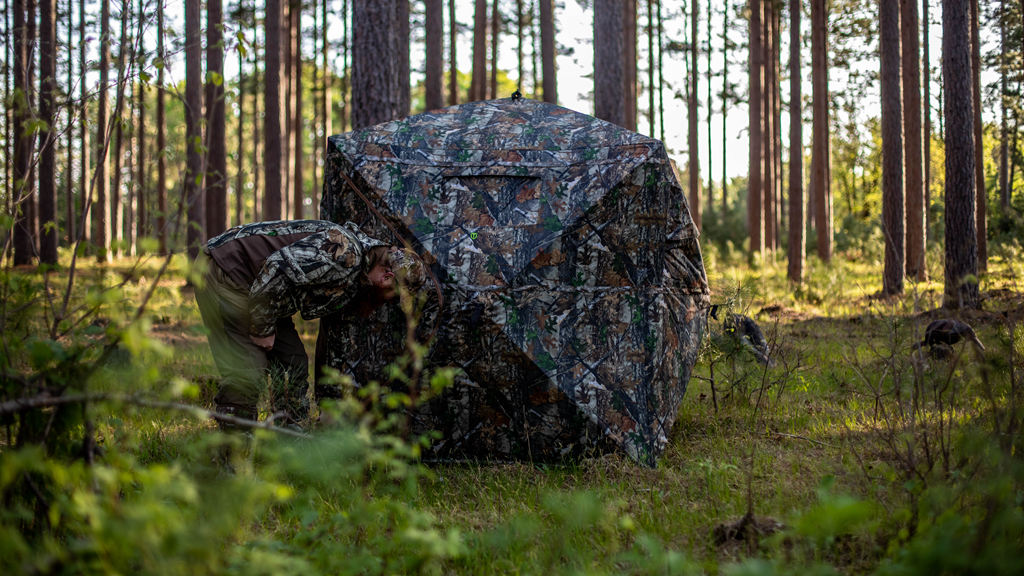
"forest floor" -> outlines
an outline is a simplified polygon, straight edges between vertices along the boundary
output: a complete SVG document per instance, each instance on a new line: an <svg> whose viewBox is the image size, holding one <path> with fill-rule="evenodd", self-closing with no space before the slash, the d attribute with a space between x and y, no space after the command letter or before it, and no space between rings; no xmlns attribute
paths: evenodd
<svg viewBox="0 0 1024 576"><path fill-rule="evenodd" d="M242 570L269 561L265 573L295 568L314 573L731 573L768 574L897 572L939 561L1004 569L1004 552L1022 546L1020 432L1024 363L1024 264L1013 254L993 257L982 281L983 311L953 313L941 309L941 268L932 267L932 282L909 283L903 297L879 298L880 265L849 257L827 265L811 260L806 282L795 290L785 279L785 263L753 265L709 251L705 255L713 301L758 319L771 345L775 364L767 369L731 347L718 324L712 324L668 444L656 468L644 468L617 453L559 465L525 462L476 462L415 466L416 448L397 441L317 439L298 451L305 460L297 469L274 448L275 438L258 433L228 479L209 468L210 454L225 444L208 418L182 416L183 412L131 407L98 413L95 432L111 454L125 454L130 469L172 470L197 486L193 513L203 518L215 509L202 493L232 494L252 509L232 510L243 522L219 532L229 553L202 564L211 572ZM210 408L216 374L182 261L175 261L148 301L147 343L131 353L141 361L110 369L99 389L146 388L183 404ZM149 291L159 263L154 260L139 268L125 263L84 270L81 282L127 283L118 297L103 301L109 317L97 326L122 324ZM955 315L973 325L987 349L980 353L961 343L948 361L912 351L930 320ZM980 533L993 542L954 550L942 542ZM987 512L1005 499L1016 514L1010 521ZM311 356L316 322L298 322ZM950 510L966 528L950 524Z"/></svg>

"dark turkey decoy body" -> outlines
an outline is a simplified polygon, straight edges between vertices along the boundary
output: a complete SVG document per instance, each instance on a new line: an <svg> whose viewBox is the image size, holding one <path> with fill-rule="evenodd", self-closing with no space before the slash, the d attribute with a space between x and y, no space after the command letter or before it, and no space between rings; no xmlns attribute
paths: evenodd
<svg viewBox="0 0 1024 576"><path fill-rule="evenodd" d="M969 340L980 350L986 349L969 325L961 321L953 319L940 319L932 322L926 327L924 338L921 342L915 345L915 349L925 346L932 348L942 345L951 346L965 339Z"/></svg>
<svg viewBox="0 0 1024 576"><path fill-rule="evenodd" d="M751 352L760 363L767 365L773 364L769 357L769 349L768 344L759 325L751 318L745 315L731 312L726 314L723 324L723 330ZM717 313L718 305L713 305L710 311L711 317L717 320Z"/></svg>

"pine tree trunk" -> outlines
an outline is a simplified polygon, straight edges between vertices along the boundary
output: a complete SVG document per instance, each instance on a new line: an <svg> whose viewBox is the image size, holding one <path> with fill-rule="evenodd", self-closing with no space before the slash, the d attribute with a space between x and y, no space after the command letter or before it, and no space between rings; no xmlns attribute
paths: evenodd
<svg viewBox="0 0 1024 576"><path fill-rule="evenodd" d="M128 82L127 75L127 63L130 57L131 42L128 32L128 24L131 16L129 2L121 5L120 20L120 40L118 48L117 68L118 72L113 115L113 126L114 148L111 154L113 165L113 181L110 191L110 233L113 256L121 253L125 238L124 218L125 214L122 193L122 167L125 135L123 127L124 113L124 104L127 99Z"/></svg>
<svg viewBox="0 0 1024 576"><path fill-rule="evenodd" d="M451 106L458 104L458 81L457 58L457 35L458 23L456 19L455 0L449 0L449 62L448 95L448 105Z"/></svg>
<svg viewBox="0 0 1024 576"><path fill-rule="evenodd" d="M443 57L443 0L426 0L425 13L425 45L426 58L425 65L425 106L426 110L440 109L443 105L443 78L444 74Z"/></svg>
<svg viewBox="0 0 1024 576"><path fill-rule="evenodd" d="M489 72L490 74L488 95L490 99L495 99L499 97L498 92L498 54L501 26L501 14L499 8L498 0L493 0L490 21L491 26L490 39L490 57Z"/></svg>
<svg viewBox="0 0 1024 576"><path fill-rule="evenodd" d="M782 129L781 72L782 68L781 57L781 3L773 12L772 27L773 45L772 58L774 71L772 107L773 124L774 176L774 206L775 220L774 224L776 241L774 250L782 250L782 239L785 233L785 222L786 206L784 202L783 193Z"/></svg>
<svg viewBox="0 0 1024 576"><path fill-rule="evenodd" d="M981 80L980 74L981 66L979 10L978 0L968 0L970 4L970 11L972 70L973 119L975 166L976 205L977 264L979 273L985 273L987 269L987 190L984 167L984 154L982 116Z"/></svg>
<svg viewBox="0 0 1024 576"><path fill-rule="evenodd" d="M96 193L93 199L93 240L97 253L97 257L100 262L110 261L110 205L108 200L109 184L109 161L107 150L109 143L109 105L108 92L110 60L110 0L101 0L100 66L100 86L98 92L96 131Z"/></svg>
<svg viewBox="0 0 1024 576"><path fill-rule="evenodd" d="M707 118L708 179L707 198L707 210L709 215L712 215L714 210L714 197L712 145L713 102L712 97L712 81L713 77L712 68L711 32L712 12L712 2L708 1L706 14L708 30L705 36L706 76L707 90L706 94Z"/></svg>
<svg viewBox="0 0 1024 576"><path fill-rule="evenodd" d="M137 101L136 105L138 122L136 129L137 147L137 154L136 165L137 171L135 196L136 200L133 213L135 217L135 241L132 246L140 247L139 241L149 235L148 204L148 186L149 166L146 148L147 141L146 126L146 94L148 86L148 81L144 82L140 79L137 83ZM145 29L148 24L148 18L145 12L145 0L139 0L137 37L140 49L137 55L137 67L141 70L148 55L145 49Z"/></svg>
<svg viewBox="0 0 1024 576"><path fill-rule="evenodd" d="M251 162L252 170L253 192L252 198L253 204L252 221L263 221L264 201L265 193L261 193L265 189L265 185L261 186L261 178L265 177L259 169L264 157L262 153L265 149L265 145L261 148L265 132L265 125L261 125L259 85L255 80L252 89L252 157ZM251 26L256 39L253 44L252 63L253 77L257 79L260 75L259 64L264 61L260 56L260 44L258 40L257 5L254 0L253 6ZM343 129L345 125L346 111L344 107L345 97L345 90L343 86L342 91L342 112L341 116ZM348 21L343 11L343 23ZM264 97L267 89L264 87ZM347 48L347 43L342 42ZM344 84L347 80L342 80Z"/></svg>
<svg viewBox="0 0 1024 576"><path fill-rule="evenodd" d="M160 66L157 73L156 115L157 179L156 183L157 199L157 214L156 223L160 255L168 254L168 244L166 174L166 132L165 109L165 74L164 67ZM156 7L157 17L157 55L164 61L166 57L164 46L164 0L159 0Z"/></svg>
<svg viewBox="0 0 1024 576"><path fill-rule="evenodd" d="M614 0L595 0L594 7L594 84L595 116L620 126L625 126L626 119L625 108L623 57L624 26L622 5Z"/></svg>
<svg viewBox="0 0 1024 576"><path fill-rule="evenodd" d="M906 235L906 275L914 280L923 281L927 279L925 260L926 241L923 170L923 160L921 120L919 25L917 7L918 0L901 0L901 48L905 153Z"/></svg>
<svg viewBox="0 0 1024 576"><path fill-rule="evenodd" d="M832 200L830 174L830 141L827 49L827 14L825 0L811 0L812 74L812 147L810 192L814 195L814 223L817 239L817 254L822 261L827 262L831 260L833 247L832 220Z"/></svg>
<svg viewBox="0 0 1024 576"><path fill-rule="evenodd" d="M973 111L970 8L967 1L959 0L942 0L942 64L946 147L945 162L945 237L944 306L948 308L978 308L980 304L977 279L978 269L978 253L976 223L975 162L973 124Z"/></svg>
<svg viewBox="0 0 1024 576"><path fill-rule="evenodd" d="M789 202L788 219L788 261L787 274L789 281L798 284L802 282L806 254L804 232L803 175L802 77L801 60L801 0L790 0L790 102L789 115L790 119L789 178L788 198Z"/></svg>
<svg viewBox="0 0 1024 576"><path fill-rule="evenodd" d="M882 224L885 246L883 281L883 293L888 295L903 293L904 277L905 232L904 195L902 113L902 102L900 64L900 20L899 5L895 2L879 2L879 31L882 149Z"/></svg>
<svg viewBox="0 0 1024 576"><path fill-rule="evenodd" d="M540 5L541 48L543 95L543 101L556 104L558 100L557 93L557 74L555 44L555 33L553 0L539 0Z"/></svg>
<svg viewBox="0 0 1024 576"><path fill-rule="evenodd" d="M752 253L764 255L765 239L764 233L763 189L764 157L762 148L764 128L762 87L763 83L763 64L762 60L763 30L762 20L763 8L763 0L749 0L750 11L749 32L749 58L748 62L749 78L748 110L749 120L748 222L748 228L750 237L749 248Z"/></svg>
<svg viewBox="0 0 1024 576"><path fill-rule="evenodd" d="M1007 108L1012 101L1008 92L1009 54L1007 27L1007 21L1009 17L1008 6L1005 0L1000 0L1000 18L999 22L1000 34L1000 128L999 163L998 173L1000 205L1003 211L1010 211L1010 202L1009 159L1009 141Z"/></svg>
<svg viewBox="0 0 1024 576"><path fill-rule="evenodd" d="M761 99L763 130L761 134L762 141L763 171L762 188L763 192L762 205L764 237L764 247L769 252L774 252L776 243L775 232L775 215L776 209L774 200L775 180L775 159L774 142L775 122L772 103L774 99L775 81L775 71L772 56L773 52L772 21L774 17L773 0L763 0L761 56L763 69L763 79Z"/></svg>
<svg viewBox="0 0 1024 576"><path fill-rule="evenodd" d="M205 99L207 112L206 141L208 158L205 178L206 184L205 189L206 231L210 237L218 235L226 229L227 221L227 172L225 94L223 81L224 65L223 5L221 0L207 0L207 25L206 29L207 63L207 81L205 87Z"/></svg>
<svg viewBox="0 0 1024 576"><path fill-rule="evenodd" d="M656 0L657 28L657 43L658 51L657 58L658 80L658 98L659 132L661 142L666 142L665 119L664 92L665 85L663 64L665 48L663 38L664 25L661 8L661 0Z"/></svg>
<svg viewBox="0 0 1024 576"><path fill-rule="evenodd" d="M647 69L648 75L648 117L649 131L648 133L651 138L656 138L655 123L655 115L656 111L655 104L655 51L654 40L655 36L654 19L654 5L653 0L647 0L647 28L646 32L648 41L648 55L647 59L648 65Z"/></svg>
<svg viewBox="0 0 1024 576"><path fill-rule="evenodd" d="M723 43L722 54L723 58L722 111L722 174L721 207L723 222L726 217L728 209L727 144L727 124L730 92L729 91L729 75L728 71L729 53L729 40L728 36L729 28L729 0L725 0L723 11L723 30L722 35Z"/></svg>
<svg viewBox="0 0 1024 576"><path fill-rule="evenodd" d="M73 19L74 5L73 1L69 0L67 4L67 69L66 84L68 92L68 100L65 105L68 122L66 129L66 160L64 180L65 194L66 245L71 247L75 244L78 230L75 206L74 185L73 179L75 161L74 150L75 132L73 127L75 123L82 120L74 118L78 109L71 103L71 89L74 85L74 28ZM84 170L85 161L81 162Z"/></svg>
<svg viewBox="0 0 1024 576"><path fill-rule="evenodd" d="M624 28L623 47L623 62L624 82L623 91L625 99L624 103L625 127L636 132L637 126L637 52L636 48L637 36L636 0L624 0L622 4L623 8L623 24Z"/></svg>
<svg viewBox="0 0 1024 576"><path fill-rule="evenodd" d="M923 142L923 186L924 235L926 241L930 222L931 172L931 147L932 133L931 110L931 77L930 54L930 24L929 7L931 0L924 0L923 5L921 38L922 36L923 88L923 132L922 136ZM927 251L927 245L925 241L925 251Z"/></svg>
<svg viewBox="0 0 1024 576"><path fill-rule="evenodd" d="M245 72L243 51L237 50L239 75L237 100L238 110L238 117L236 133L236 143L235 158L236 162L235 201L235 216L234 220L235 225L245 224L244 201L244 158L245 154L244 131L246 124L245 106L246 102L246 89L249 79Z"/></svg>
<svg viewBox="0 0 1024 576"><path fill-rule="evenodd" d="M201 149L203 140L201 126L202 108L201 51L201 0L186 0L185 25L185 111L186 133L186 167L184 187L184 196L188 205L187 246L189 259L195 259L201 246L206 241L205 226L206 221L202 179L203 171Z"/></svg>
<svg viewBox="0 0 1024 576"><path fill-rule="evenodd" d="M475 8L473 38L473 65L470 89L468 97L468 101L478 101L486 98L486 83L487 79L486 70L487 59L486 54L487 14L488 9L487 0L476 0Z"/></svg>
<svg viewBox="0 0 1024 576"><path fill-rule="evenodd" d="M282 132L281 83L282 31L282 0L266 0L265 28L264 115L263 139L264 143L263 165L264 181L264 192L260 219L265 220L278 220L282 218L283 195L282 190Z"/></svg>
<svg viewBox="0 0 1024 576"><path fill-rule="evenodd" d="M293 80L291 129L290 134L292 141L291 149L292 159L291 167L292 175L290 187L293 195L292 212L294 219L305 219L304 161L303 100L302 28L301 18L302 12L302 0L297 0L292 3L290 13L292 48L292 68Z"/></svg>
<svg viewBox="0 0 1024 576"><path fill-rule="evenodd" d="M329 9L329 0L321 0L322 14L321 18L322 52L322 68L324 76L323 85L322 115L324 120L324 140L322 140L322 144L325 148L327 144L326 138L334 134L333 129L332 102L332 81L333 75L329 66L329 57L331 50L328 35L329 27L328 23ZM318 206L320 202L316 202L313 206ZM314 192L320 192L319 188Z"/></svg>
<svg viewBox="0 0 1024 576"><path fill-rule="evenodd" d="M342 33L342 60L341 99L340 105L342 109L341 118L342 124L341 131L346 133L349 129L351 112L350 75L351 73L350 60L350 51L351 41L349 33L350 28L349 25L351 14L349 10L349 0L343 0L342 17L343 30Z"/></svg>
<svg viewBox="0 0 1024 576"><path fill-rule="evenodd" d="M31 241L33 229L26 219L25 199L32 193L28 186L31 167L32 144L31 137L25 133L24 125L30 116L30 85L28 77L28 70L31 66L29 52L30 43L27 37L26 0L13 0L13 91L9 98L11 111L10 121L12 127L10 136L13 140L13 163L12 178L8 202L15 220L12 233L13 263L17 265L29 265L35 255Z"/></svg>
<svg viewBox="0 0 1024 576"><path fill-rule="evenodd" d="M697 95L699 90L698 51L699 4L698 0L691 0L690 5L691 26L690 33L690 62L688 94L688 165L689 187L689 209L694 222L698 229L702 229L701 210L701 187L699 153L699 139L698 134L699 108Z"/></svg>
<svg viewBox="0 0 1024 576"><path fill-rule="evenodd" d="M90 176L92 167L92 151L90 135L89 109L88 105L89 97L89 91L86 79L88 65L86 57L86 0L79 0L79 13L78 32L80 101L78 107L79 137L80 147L79 192L79 212L80 216L77 242L89 242L92 237L92 205L91 201L92 187Z"/></svg>
<svg viewBox="0 0 1024 576"><path fill-rule="evenodd" d="M516 50L517 72L517 85L516 89L521 95L524 87L523 83L525 66L524 63L524 32L523 34L524 25L523 0L516 0L516 30L517 46Z"/></svg>
<svg viewBox="0 0 1024 576"><path fill-rule="evenodd" d="M541 50L538 42L539 34L540 20L538 12L537 0L532 0L530 8L530 23L531 63L532 99L541 100L541 90L540 69L538 63L539 55Z"/></svg>
<svg viewBox="0 0 1024 576"><path fill-rule="evenodd" d="M410 17L409 0L396 0L396 16L397 34L396 38L399 64L397 80L399 93L399 100L396 118L402 118L409 115L411 107L410 65Z"/></svg>
<svg viewBox="0 0 1024 576"><path fill-rule="evenodd" d="M56 0L40 0L39 77L40 75L39 108L40 117L48 127L40 132L38 139L40 149L39 172L39 208L38 231L40 248L39 261L43 264L56 264L58 241L56 169L56 152L57 132L54 128L57 110L56 43Z"/></svg>
<svg viewBox="0 0 1024 576"><path fill-rule="evenodd" d="M294 219L294 184L293 179L295 164L293 141L295 97L296 93L295 83L296 77L294 68L295 60L295 35L293 31L293 19L294 7L301 0L288 0L282 4L282 68L283 86L282 105L283 109L282 122L282 219Z"/></svg>
<svg viewBox="0 0 1024 576"><path fill-rule="evenodd" d="M352 61L352 128L357 129L392 120L399 117L398 43L397 39L398 29L395 20L395 0L355 0L353 4L353 19L352 27L354 34Z"/></svg>

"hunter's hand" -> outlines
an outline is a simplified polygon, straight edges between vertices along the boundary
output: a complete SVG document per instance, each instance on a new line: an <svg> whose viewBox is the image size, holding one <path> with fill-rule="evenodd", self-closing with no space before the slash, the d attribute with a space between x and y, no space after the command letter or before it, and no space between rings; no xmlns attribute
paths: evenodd
<svg viewBox="0 0 1024 576"><path fill-rule="evenodd" d="M272 349L274 345L275 339L275 334L273 333L267 336L261 336L250 335L251 341L259 347L263 349L268 351Z"/></svg>

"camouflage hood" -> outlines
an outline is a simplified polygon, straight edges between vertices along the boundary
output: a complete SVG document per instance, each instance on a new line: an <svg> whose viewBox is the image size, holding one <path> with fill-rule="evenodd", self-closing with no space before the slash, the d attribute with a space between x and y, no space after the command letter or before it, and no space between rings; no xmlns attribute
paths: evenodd
<svg viewBox="0 0 1024 576"><path fill-rule="evenodd" d="M694 224L662 143L598 119L547 103L508 99L464 104L330 138L321 218L337 222L354 221L369 235L410 246L424 257L439 285L422 326L436 326L428 357L434 364L461 367L462 375L454 388L412 414L415 429L441 431L442 439L433 445L434 456L551 459L619 447L641 462L653 464L665 443L688 382L705 325L708 289ZM337 316L322 321L317 360L350 374L359 382L382 378L383 366L401 350L404 330L400 313L383 308L374 322Z"/></svg>

